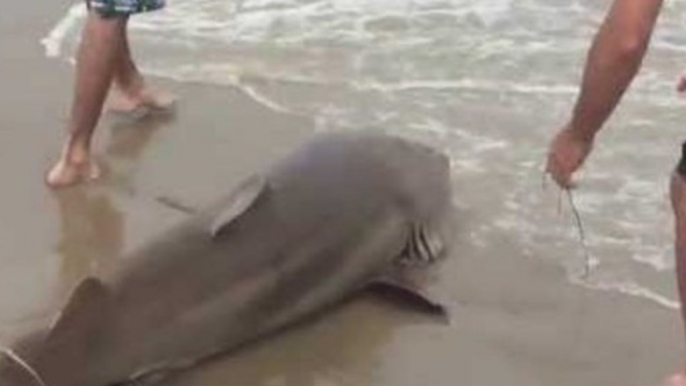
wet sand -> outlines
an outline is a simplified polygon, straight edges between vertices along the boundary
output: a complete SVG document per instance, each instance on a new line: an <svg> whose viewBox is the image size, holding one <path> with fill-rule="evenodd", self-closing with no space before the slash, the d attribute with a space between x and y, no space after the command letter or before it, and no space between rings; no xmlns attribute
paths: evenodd
<svg viewBox="0 0 686 386"><path fill-rule="evenodd" d="M454 183L462 221L456 237L458 245L443 268L439 288L448 295L451 318L448 324L372 296L362 296L310 322L190 370L174 374L163 385L319 386L340 385L408 386L425 385L626 385L635 386L651 384L681 365L683 346L678 313L644 300L623 295L587 290L569 283L562 268L539 256L531 256L513 241L509 230L499 230L484 244L469 238L470 230L483 223L493 203L480 201L479 190L492 188L487 180ZM42 175L58 153L72 86L72 67L62 62L46 59L38 42L64 10L55 5L41 5L31 1L13 4L10 11L0 14L0 157L0 174L3 178L0 209L0 338L3 342L34 323L47 319L80 277L105 271L125 253L183 217L181 212L160 204L156 197L168 197L189 206L200 205L228 190L245 176L268 165L312 134L313 124L308 119L272 112L235 89L158 81L181 96L179 109L174 117L157 117L136 123L107 118L101 124L95 148L107 170L103 182L54 194L43 186Z"/></svg>

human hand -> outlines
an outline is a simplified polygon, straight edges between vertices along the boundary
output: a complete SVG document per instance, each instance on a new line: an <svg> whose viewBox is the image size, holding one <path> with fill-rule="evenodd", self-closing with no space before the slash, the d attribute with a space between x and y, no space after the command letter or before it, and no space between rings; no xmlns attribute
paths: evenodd
<svg viewBox="0 0 686 386"><path fill-rule="evenodd" d="M678 373L678 374L673 375L666 379L660 386L686 386L686 374L682 373Z"/></svg>
<svg viewBox="0 0 686 386"><path fill-rule="evenodd" d="M547 161L546 170L561 188L568 189L573 187L573 183L571 179L574 172L581 166L592 149L593 139L580 135L569 126L558 132L551 142L549 149Z"/></svg>

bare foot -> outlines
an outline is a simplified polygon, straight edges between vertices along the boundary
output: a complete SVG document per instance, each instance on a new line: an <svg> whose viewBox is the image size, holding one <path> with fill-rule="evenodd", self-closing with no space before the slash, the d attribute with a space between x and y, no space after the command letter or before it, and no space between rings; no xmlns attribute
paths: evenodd
<svg viewBox="0 0 686 386"><path fill-rule="evenodd" d="M57 189L66 187L81 183L83 183L97 179L100 175L100 170L96 163L90 159L77 163L68 161L67 157L62 156L48 173L46 176L46 184L53 189Z"/></svg>
<svg viewBox="0 0 686 386"><path fill-rule="evenodd" d="M147 88L134 92L125 92L113 86L107 105L107 110L112 113L136 116L140 118L151 113L169 111L175 106L176 98L173 94L151 90Z"/></svg>

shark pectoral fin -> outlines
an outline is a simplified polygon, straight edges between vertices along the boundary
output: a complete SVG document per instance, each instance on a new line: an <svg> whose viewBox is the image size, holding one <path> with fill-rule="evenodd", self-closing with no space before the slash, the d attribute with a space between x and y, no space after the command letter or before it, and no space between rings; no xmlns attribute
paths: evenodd
<svg viewBox="0 0 686 386"><path fill-rule="evenodd" d="M213 238L216 238L227 232L235 222L253 206L256 204L259 199L265 196L268 191L268 184L265 177L257 175L251 178L246 181L232 193L226 205L217 216L212 223L210 231Z"/></svg>
<svg viewBox="0 0 686 386"><path fill-rule="evenodd" d="M111 305L109 292L106 286L97 278L89 277L80 282L73 292L66 305L62 310L49 332L47 338L48 347L56 352L54 354L62 354L64 350L70 355L80 358L79 354L85 356L90 353L86 346L91 348L98 343L97 337L102 336L103 331L111 319ZM83 350L74 350L78 347Z"/></svg>
<svg viewBox="0 0 686 386"><path fill-rule="evenodd" d="M428 272L417 268L398 267L393 269L392 271L372 281L369 285L374 289L379 289L385 291L390 291L391 294L396 295L401 299L408 302L422 310L432 314L436 314L448 318L449 314L446 304L446 297L439 293L434 286L429 284Z"/></svg>

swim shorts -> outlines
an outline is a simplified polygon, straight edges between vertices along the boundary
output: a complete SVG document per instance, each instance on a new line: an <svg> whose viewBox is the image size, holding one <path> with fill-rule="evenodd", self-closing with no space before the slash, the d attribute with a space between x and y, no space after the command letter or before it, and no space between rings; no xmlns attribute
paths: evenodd
<svg viewBox="0 0 686 386"><path fill-rule="evenodd" d="M160 9L165 6L165 0L87 0L88 7L93 10L103 17L107 18L127 16L132 14L146 12Z"/></svg>

